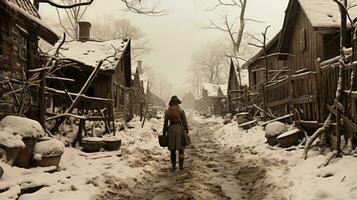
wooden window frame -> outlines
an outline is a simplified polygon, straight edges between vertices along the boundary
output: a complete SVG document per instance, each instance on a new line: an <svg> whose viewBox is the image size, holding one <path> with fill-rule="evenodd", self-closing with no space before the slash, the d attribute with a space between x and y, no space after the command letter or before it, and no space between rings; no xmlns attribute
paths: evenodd
<svg viewBox="0 0 357 200"><path fill-rule="evenodd" d="M19 49L18 51L20 59L26 63L27 63L29 54L28 49L29 51L28 45L29 47L28 42L28 34L20 30L19 33Z"/></svg>

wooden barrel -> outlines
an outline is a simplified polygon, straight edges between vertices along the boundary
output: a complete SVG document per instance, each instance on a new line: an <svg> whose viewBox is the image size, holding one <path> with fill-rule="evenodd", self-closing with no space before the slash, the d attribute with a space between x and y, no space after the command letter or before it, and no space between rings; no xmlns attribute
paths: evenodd
<svg viewBox="0 0 357 200"><path fill-rule="evenodd" d="M23 138L23 142L25 143L25 148L20 151L20 156L17 157L15 164L15 166L25 168L29 168L31 163L34 148L37 141L37 138Z"/></svg>

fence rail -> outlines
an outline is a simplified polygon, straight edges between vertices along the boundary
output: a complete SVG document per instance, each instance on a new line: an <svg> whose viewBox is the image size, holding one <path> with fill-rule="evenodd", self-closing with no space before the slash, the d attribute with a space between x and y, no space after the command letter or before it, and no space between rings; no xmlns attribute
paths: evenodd
<svg viewBox="0 0 357 200"><path fill-rule="evenodd" d="M296 110L300 115L301 121L311 125L311 124L320 125L324 122L327 116L330 112L329 108L335 104L336 88L337 90L339 75L340 56L323 62L318 59L316 63L315 70L292 75L273 84L268 85L264 87L263 92L267 109L271 111L274 116L279 117L289 114L292 110ZM357 61L351 62L351 56L347 55L347 62L342 69L344 94L346 98L344 105L344 115L350 118L353 123L357 123L357 73Z"/></svg>

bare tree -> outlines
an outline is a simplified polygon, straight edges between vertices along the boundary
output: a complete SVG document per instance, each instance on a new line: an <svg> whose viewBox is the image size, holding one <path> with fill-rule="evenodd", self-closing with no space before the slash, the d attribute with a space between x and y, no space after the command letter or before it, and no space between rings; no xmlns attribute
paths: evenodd
<svg viewBox="0 0 357 200"><path fill-rule="evenodd" d="M77 22L81 21L84 15L87 10L88 6L79 6L63 10L65 17L62 16L60 11L57 7L56 10L57 14L59 23L62 28L66 33L68 35L73 39L78 40L79 36L79 23ZM62 5L68 5L76 3L80 3L84 0L62 0L60 1L64 4ZM64 23L64 21L66 22L68 23Z"/></svg>
<svg viewBox="0 0 357 200"><path fill-rule="evenodd" d="M202 78L194 78L202 82L207 82L215 84L221 84L227 81L228 73L228 65L226 57L226 49L220 40L219 42L214 43L203 46L202 48L193 55L193 65L191 66L191 70L196 76L200 76Z"/></svg>
<svg viewBox="0 0 357 200"><path fill-rule="evenodd" d="M233 20L233 21L229 19L228 15L223 16L223 24L221 25L217 24L217 23L211 20L210 22L210 26L207 28L219 30L227 33L230 39L232 48L232 53L231 58L235 58L236 62L238 78L240 85L241 83L241 76L239 63L238 61L240 57L239 55L245 27L245 21L251 19L246 19L245 16L246 8L247 4L247 0L217 0L217 4L212 8L210 9L211 11L215 10L220 7L230 7L235 8L240 11L238 12L240 13L239 17ZM237 21L239 23L239 27L237 28L235 27ZM254 21L256 20L251 20Z"/></svg>
<svg viewBox="0 0 357 200"><path fill-rule="evenodd" d="M134 59L150 51L149 45L149 41L146 37L145 33L138 27L133 25L128 19L117 19L111 21L108 23L101 23L97 22L92 24L92 36L98 38L105 40L118 39L124 39L129 38L133 39L132 50L133 50L132 54L132 58Z"/></svg>
<svg viewBox="0 0 357 200"><path fill-rule="evenodd" d="M51 0L35 0L34 3L39 10L39 3L47 3L56 8L57 15L59 24L62 29L67 35L73 39L77 40L79 36L79 26L78 22L82 20L88 8L88 6L92 4L95 0L59 0L61 3L57 3ZM120 0L124 5L127 11L135 13L153 16L158 15L162 15L166 14L166 10L159 10L159 1L151 0Z"/></svg>

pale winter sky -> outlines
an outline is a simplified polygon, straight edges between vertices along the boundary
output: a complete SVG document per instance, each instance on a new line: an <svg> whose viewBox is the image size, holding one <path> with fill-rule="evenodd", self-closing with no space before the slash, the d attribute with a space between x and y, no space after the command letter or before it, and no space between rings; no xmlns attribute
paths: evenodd
<svg viewBox="0 0 357 200"><path fill-rule="evenodd" d="M90 21L95 21L103 19L103 24L107 20L112 18L114 19L127 18L136 26L140 27L147 36L150 41L150 46L152 50L144 59L143 63L149 65L162 75L166 77L173 86L177 89L181 89L190 76L190 72L188 69L192 61L192 54L205 44L222 39L225 34L219 31L202 29L202 27L208 24L210 19L219 23L224 13L234 13L226 9L221 9L214 12L206 11L215 4L217 0L161 0L161 8L168 10L168 15L157 17L150 17L141 15L133 14L123 11L123 6L120 0L95 0L95 2L88 10L84 19ZM262 32L266 25L272 25L269 33L270 38L280 29L283 19L288 0L248 0L247 13L246 17L266 22L262 24L247 22L247 26L246 31L253 33ZM43 5L41 12L43 18L56 18L56 11Z"/></svg>

